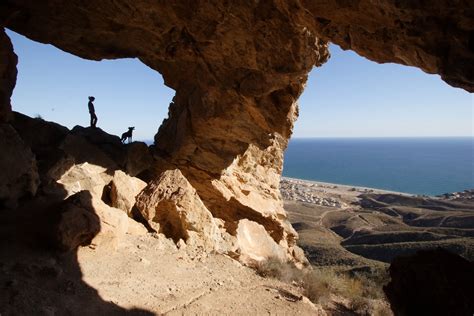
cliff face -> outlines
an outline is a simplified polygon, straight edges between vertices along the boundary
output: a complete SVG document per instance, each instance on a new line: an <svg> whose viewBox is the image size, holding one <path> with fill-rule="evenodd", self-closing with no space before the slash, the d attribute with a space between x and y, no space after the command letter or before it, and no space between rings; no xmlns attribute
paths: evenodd
<svg viewBox="0 0 474 316"><path fill-rule="evenodd" d="M198 198L214 218L221 222L226 234L237 236L241 220L250 220L263 226L275 243L284 249L288 258L297 257L298 250L295 246L296 234L287 220L278 189L284 151L298 113L296 101L303 90L309 71L315 66L321 66L329 57L326 41L332 41L377 62L395 62L419 67L428 73L438 73L451 85L474 91L473 4L468 2L443 3L392 1L316 1L280 0L246 1L110 1L30 1L10 0L0 6L0 22L6 27L40 42L53 44L61 49L81 57L93 60L135 57L162 74L166 85L177 91L169 110L169 115L155 137L155 162L152 179L162 179L165 172L177 169L196 192ZM2 84L1 90L10 93L15 80L13 75ZM142 192L141 201L154 201L144 196L160 183L153 182ZM3 34L1 52L14 56ZM2 98L1 108L9 109L8 99ZM141 210L146 215L145 210L156 205L142 205Z"/></svg>
<svg viewBox="0 0 474 316"><path fill-rule="evenodd" d="M0 123L2 123L10 119L11 119L11 111L10 98L16 82L17 71L16 67L17 63L17 57L13 50L12 44L9 38L6 34L2 28L0 31Z"/></svg>

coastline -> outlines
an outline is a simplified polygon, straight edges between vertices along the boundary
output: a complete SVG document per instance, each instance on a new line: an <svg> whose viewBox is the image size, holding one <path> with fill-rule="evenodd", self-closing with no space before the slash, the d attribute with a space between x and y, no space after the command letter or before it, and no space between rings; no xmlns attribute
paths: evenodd
<svg viewBox="0 0 474 316"><path fill-rule="evenodd" d="M339 192L340 191L348 191L362 193L368 193L391 194L395 194L407 196L417 196L417 194L413 194L409 193L390 190L368 187L352 185L332 183L314 180L309 180L282 176L281 181L287 181L296 184L309 186L314 185L320 188L323 188L327 190L331 190ZM429 197L434 197L433 195Z"/></svg>

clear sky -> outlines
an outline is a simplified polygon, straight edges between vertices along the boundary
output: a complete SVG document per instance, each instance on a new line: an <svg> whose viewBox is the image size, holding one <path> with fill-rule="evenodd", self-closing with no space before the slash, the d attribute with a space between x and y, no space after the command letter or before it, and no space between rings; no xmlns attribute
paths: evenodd
<svg viewBox="0 0 474 316"><path fill-rule="evenodd" d="M343 51L333 44L331 50L332 57L325 65L312 71L305 91L300 99L300 117L295 126L294 137L366 137L407 136L474 136L474 109L473 95L462 90L448 86L436 75L429 75L415 68L391 64L377 64L349 51ZM110 133L118 135L126 131L128 126L135 126L134 140L151 140L162 121L167 115L167 107L175 92L164 85L161 75L135 59L110 60L97 62L85 60L62 51L52 46L33 42L20 35L7 31L13 42L15 51L19 58L17 84L12 97L12 103L14 110L33 116L39 115L47 120L55 121L70 128L76 125L88 126L87 96L92 95L96 97L95 105L99 127Z"/></svg>

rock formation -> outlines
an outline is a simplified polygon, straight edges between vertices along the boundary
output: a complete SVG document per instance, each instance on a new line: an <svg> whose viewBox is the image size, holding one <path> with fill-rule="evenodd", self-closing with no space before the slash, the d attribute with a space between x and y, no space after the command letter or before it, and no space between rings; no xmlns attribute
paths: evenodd
<svg viewBox="0 0 474 316"><path fill-rule="evenodd" d="M276 244L290 256L299 251L295 245L297 235L287 220L278 188L284 152L298 113L296 101L303 90L309 71L315 66L321 66L329 57L327 41L332 41L377 62L395 62L419 67L427 72L440 74L449 84L474 92L473 4L463 1L452 3L416 3L386 0L375 3L367 0L351 1L292 0L288 1L268 0L238 3L231 1L104 1L100 3L79 1L30 1L10 0L0 5L0 21L3 26L43 43L49 43L78 56L94 60L135 57L162 74L166 85L177 91L169 110L169 114L155 137L154 162L150 172L151 181L145 190L150 196L141 195L143 216L157 206L151 196L161 184L155 181L168 179L170 170L180 170L179 180L191 191L181 195L196 194L197 209L205 209L217 220L223 223L226 233L235 237L243 220L249 220L263 227ZM1 105L3 110L14 82L12 67L1 66L0 71L10 75L1 88L8 94ZM7 39L2 35L0 53L10 56L8 65L14 64L14 55ZM177 201L163 196L167 202L163 212L178 215Z"/></svg>
<svg viewBox="0 0 474 316"><path fill-rule="evenodd" d="M10 97L16 83L17 69L16 70L17 61L17 57L13 50L12 44L9 38L5 32L3 28L0 31L0 123L7 121L11 118L11 110Z"/></svg>
<svg viewBox="0 0 474 316"><path fill-rule="evenodd" d="M12 126L8 124L0 124L0 146L1 150L0 161L0 165L2 168L0 180L0 202L6 206L12 208L16 207L18 199L27 195L32 196L36 193L39 183L39 177L35 158L29 147L25 144Z"/></svg>
<svg viewBox="0 0 474 316"><path fill-rule="evenodd" d="M401 256L394 259L389 269L391 281L384 289L395 315L471 315L474 311L474 263L454 254L442 249L421 251L408 256Z"/></svg>

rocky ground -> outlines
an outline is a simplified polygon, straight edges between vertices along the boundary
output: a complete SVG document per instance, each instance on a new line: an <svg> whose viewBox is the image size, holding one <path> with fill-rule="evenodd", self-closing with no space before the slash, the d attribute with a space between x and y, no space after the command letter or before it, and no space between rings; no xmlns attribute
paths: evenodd
<svg viewBox="0 0 474 316"><path fill-rule="evenodd" d="M0 300L0 311L2 315L130 315L235 314L242 315L250 313L260 314L326 315L321 306L315 305L302 295L302 288L273 279L261 277L253 270L224 255L210 254L188 247L177 248L172 240L166 239L161 235L148 234L141 236L126 235L114 251L107 247L80 247L75 255L56 255L46 252L36 253L28 249L16 247L2 243L1 248L0 281L3 288Z"/></svg>
<svg viewBox="0 0 474 316"><path fill-rule="evenodd" d="M77 126L71 130L57 124L14 113L15 119L11 126L6 126L5 131L11 138L1 138L3 146L13 155L1 157L10 159L3 175L2 197L0 201L0 311L0 315L106 315L129 314L136 315L202 313L243 314L324 314L346 308L348 301L340 297L331 298L324 306L309 301L301 284L260 277L254 268L271 256L286 262L287 255L261 225L244 217L237 221L233 227L225 227L224 222L212 216L184 176L177 169L165 172L159 177L153 176L153 154L145 144L137 142L125 145L115 136L98 129ZM300 258L300 263L307 262L300 248L293 247L292 256ZM25 173L18 176L17 169Z"/></svg>
<svg viewBox="0 0 474 316"><path fill-rule="evenodd" d="M4 126L4 133L12 138L0 138L13 156L1 156L7 159L0 202L0 285L3 291L0 300L0 315L99 315L204 314L296 314L339 315L345 313L373 314L375 310L390 314L379 283L373 286L394 256L417 250L441 246L472 259L473 221L471 191L437 198L418 197L375 190L283 178L281 189L290 218L300 236L299 243L305 252L295 245L278 245L279 233L294 230L290 225L283 230L272 221L253 214L250 219L237 212L226 221L210 213L193 187L178 169L171 169L156 175L154 156L144 143L122 144L118 138L101 130L77 126L71 130L56 124L16 113L12 126ZM277 223L287 222L282 213ZM316 269L310 270L306 256Z"/></svg>

